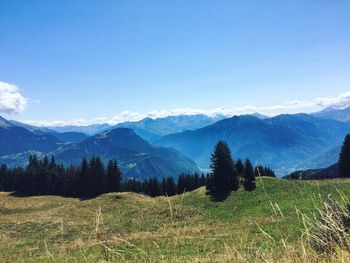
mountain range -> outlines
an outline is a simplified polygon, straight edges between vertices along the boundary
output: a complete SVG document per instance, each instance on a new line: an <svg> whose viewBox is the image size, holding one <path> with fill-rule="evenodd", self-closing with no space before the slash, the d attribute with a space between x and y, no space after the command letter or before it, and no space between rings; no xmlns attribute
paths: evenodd
<svg viewBox="0 0 350 263"><path fill-rule="evenodd" d="M11 154L19 153L30 150L42 151L46 152L50 151L55 150L60 142L57 138L49 134L38 134L31 131L25 128L16 125L9 121L1 117L0 118L0 156Z"/></svg>
<svg viewBox="0 0 350 263"><path fill-rule="evenodd" d="M251 116L235 116L231 118L225 119L206 127L193 131L188 131L166 136L155 142L155 145L167 147L172 147L184 153L192 159L202 168L209 168L210 162L210 155L214 148L215 144L218 140L225 140L231 148L234 157L243 159L249 158L258 163L272 167L280 175L285 174L297 169L320 167L324 167L334 163L337 154L331 158L326 159L321 163L313 163L312 159L318 155L322 160L322 154L328 152L330 148L335 146L340 145L346 134L350 132L350 124L333 120L324 119L305 114L297 114L295 115L280 115L272 118L262 119Z"/></svg>
<svg viewBox="0 0 350 263"><path fill-rule="evenodd" d="M55 155L57 160L65 164L80 164L83 157L90 158L93 156L99 156L105 163L110 159L117 159L125 177L130 178L136 178L149 179L155 177L159 179L169 176L177 178L177 176L184 172L194 173L195 172L200 172L195 163L176 150L167 148L153 146L143 139L130 129L124 128L117 128L92 136L82 142L68 145L50 154Z"/></svg>
<svg viewBox="0 0 350 263"><path fill-rule="evenodd" d="M106 123L102 123L104 124L95 124L83 126L68 125L62 126L53 126L49 129L59 133L74 132L78 133L82 133L90 136L93 135L97 134L111 127L112 126Z"/></svg>
<svg viewBox="0 0 350 263"><path fill-rule="evenodd" d="M58 133L49 129L8 121L4 118L0 118L0 162L12 165L25 165L29 155L34 153L41 157L46 154L55 156L58 161L63 163L67 166L71 164L80 164L83 158L90 158L93 156L100 156L105 163L110 159L117 159L120 165L125 178L149 179L155 177L160 179L169 176L176 177L182 173L192 173L200 171L194 162L176 150L160 147L154 147L136 134L131 129L123 128L115 128L93 136L89 136L75 132L70 132ZM78 137L76 142L72 142L72 136Z"/></svg>
<svg viewBox="0 0 350 263"><path fill-rule="evenodd" d="M112 129L121 127L125 128L129 128L133 130L140 136L150 142L153 142L157 140L166 135L182 132L188 130L195 130L207 126L216 122L226 117L222 116L210 117L201 113L196 115L188 115L170 116L162 118L158 118L154 119L150 118L146 118L140 121L134 122L126 122L118 124L112 127Z"/></svg>
<svg viewBox="0 0 350 263"><path fill-rule="evenodd" d="M176 176L182 172L199 172L197 165L204 171L210 168L210 156L218 140L225 140L229 145L235 158L250 158L253 162L270 166L280 176L299 170L327 167L337 162L343 138L350 132L350 107L342 109L329 108L320 112L311 114L302 114L280 115L271 118L260 114L244 115L227 118L220 116L214 118L203 115L184 115L153 119L148 118L135 122L126 122L111 126L107 124L100 124L88 126L38 127L14 121L10 121L0 117L0 162L6 163L10 165L24 165L29 155L35 153L40 157L46 154L55 155L57 159L67 165L80 163L82 158L99 154L104 161L115 157L119 162L126 177L142 178Z"/></svg>
<svg viewBox="0 0 350 263"><path fill-rule="evenodd" d="M33 126L33 125L26 124L11 120L12 121L8 121L14 126L16 126L24 128L38 135L43 135L47 134L51 135L61 141L68 142L78 142L83 140L90 136L88 136L88 134L80 132L75 131L59 132L51 128Z"/></svg>
<svg viewBox="0 0 350 263"><path fill-rule="evenodd" d="M350 108L349 106L344 108L329 107L319 112L314 113L313 115L317 117L329 119L336 120L344 122L350 122Z"/></svg>

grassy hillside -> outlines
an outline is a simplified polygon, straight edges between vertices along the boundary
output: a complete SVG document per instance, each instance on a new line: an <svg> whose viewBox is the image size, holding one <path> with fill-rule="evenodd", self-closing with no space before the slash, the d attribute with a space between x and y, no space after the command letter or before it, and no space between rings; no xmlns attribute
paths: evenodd
<svg viewBox="0 0 350 263"><path fill-rule="evenodd" d="M204 188L180 196L153 198L131 193L109 194L90 200L69 199L53 196L31 197L15 197L5 193L0 193L0 262L125 262L263 262L309 262L314 256L301 241L303 226L301 213L310 216L328 195L332 194L335 198L339 197L339 191L350 197L350 180L306 181L291 181L268 178L258 179L258 187L256 191L249 193L240 189L223 202L214 204L206 195Z"/></svg>

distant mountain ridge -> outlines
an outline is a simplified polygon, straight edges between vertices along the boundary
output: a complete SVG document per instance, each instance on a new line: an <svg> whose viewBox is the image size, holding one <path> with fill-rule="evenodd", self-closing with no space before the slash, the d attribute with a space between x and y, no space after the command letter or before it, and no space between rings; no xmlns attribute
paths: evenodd
<svg viewBox="0 0 350 263"><path fill-rule="evenodd" d="M344 122L350 122L350 106L348 106L344 108L329 107L319 112L313 113L313 115L317 117L329 119L336 120Z"/></svg>
<svg viewBox="0 0 350 263"><path fill-rule="evenodd" d="M1 117L0 118L0 156L28 151L31 150L47 152L51 151L57 148L57 147L60 142L57 138L49 134L36 134L22 127L15 125L9 121Z"/></svg>
<svg viewBox="0 0 350 263"><path fill-rule="evenodd" d="M117 159L121 166L125 178L131 178L144 179L153 177L162 178L170 176L176 177L183 172L201 172L194 162L179 152L173 149L159 148L154 147L131 130L126 128L118 128L106 131L90 137L85 134L76 132L66 132L60 133L50 129L38 127L14 121L8 121L0 116L0 163L6 163L12 166L21 165L25 165L30 154L37 154L40 159L46 154L55 156L57 160L62 162L66 165L75 164L79 165L84 157L89 158L93 156L99 156L106 162L110 159Z"/></svg>
<svg viewBox="0 0 350 263"><path fill-rule="evenodd" d="M162 118L158 118L154 119L150 118L146 118L140 121L132 122L126 122L118 124L109 129L118 128L129 128L131 129L140 136L150 142L154 142L155 140L159 139L164 136L169 134L181 132L187 130L193 130L207 126L214 123L219 120L223 119L225 116L210 117L201 113L196 115L186 115L170 116Z"/></svg>
<svg viewBox="0 0 350 263"><path fill-rule="evenodd" d="M227 141L235 158L249 158L260 164L269 166L276 170L278 175L284 175L296 170L311 168L326 167L336 162L339 154L341 144L345 135L350 132L350 122L339 121L328 118L305 114L280 115L272 118L259 114L244 115L227 118L220 116L213 118L201 114L193 115L173 116L155 119L147 118L137 122L125 122L112 127L106 124L90 127L82 127L90 132L105 129L101 132L90 136L83 133L66 131L77 127L61 127L64 132L60 132L44 127L38 127L13 121L8 121L0 116L0 161L13 165L25 163L29 154L35 153L41 156L45 154L57 154L66 164L79 162L82 157L88 157L94 154L102 155L105 160L110 157L121 159L124 169L130 176L150 176L151 172L160 177L166 173L174 174L182 169L198 170L192 159L204 170L208 170L211 154L217 141L222 139ZM125 137L128 132L116 134L117 129L132 130L134 134L130 137ZM123 137L126 143L123 147L117 136ZM172 148L177 150L158 148L153 146ZM133 145L138 146L133 150Z"/></svg>
<svg viewBox="0 0 350 263"><path fill-rule="evenodd" d="M100 133L104 131L111 130L115 128L130 128L137 134L148 141L153 142L166 135L182 132L188 130L195 130L209 125L223 119L228 118L228 116L222 115L209 116L204 114L198 114L190 115L182 114L184 115L179 115L156 118L155 119L147 117L139 121L128 121L119 123L115 125L111 125L106 123L100 124L95 124L83 126L66 125L62 126L56 126L38 127L14 121L10 121L16 125L20 126L37 133L39 132L50 133L83 133L89 136L92 136ZM254 116L261 119L270 118L257 112L252 114L248 114L248 116Z"/></svg>
<svg viewBox="0 0 350 263"><path fill-rule="evenodd" d="M304 163L317 154L332 146L340 144L347 133L350 132L350 124L332 120L327 120L304 114L297 114L295 115L281 115L271 118L265 119L261 119L251 116L235 116L231 118L225 119L206 127L193 131L188 131L176 134L166 136L156 142L156 145L167 147L172 147L182 152L195 161L202 168L209 168L210 156L215 144L219 140L225 140L229 145L235 158L249 158L261 164L270 166L277 171L280 176L299 168L304 168ZM330 165L331 163L326 162L321 165L324 167ZM313 168L313 164L309 163L309 168Z"/></svg>
<svg viewBox="0 0 350 263"><path fill-rule="evenodd" d="M171 176L176 178L180 174L184 172L200 172L195 163L191 160L179 152L173 149L161 148L154 147L131 130L126 128L117 128L91 137L79 143L69 145L51 154L55 155L57 160L66 164L80 164L83 157L90 158L93 156L100 156L105 162L110 159L117 159L122 169L125 178L149 179L156 176L159 179Z"/></svg>
<svg viewBox="0 0 350 263"><path fill-rule="evenodd" d="M24 128L38 135L43 135L47 134L51 135L55 137L59 140L63 142L78 142L83 140L87 138L89 136L84 133L78 132L58 132L49 128L43 127L39 127L11 120L12 121L9 121L12 125Z"/></svg>
<svg viewBox="0 0 350 263"><path fill-rule="evenodd" d="M328 167L319 169L312 169L302 170L296 171L288 175L283 177L284 179L303 180L315 180L330 179L339 178L339 170L338 163L337 163Z"/></svg>
<svg viewBox="0 0 350 263"><path fill-rule="evenodd" d="M95 124L83 126L70 125L56 126L38 127L14 121L12 121L15 125L23 127L36 132L41 131L47 133L53 132L62 133L73 132L80 133L84 133L89 136L92 136L100 133L104 131L111 130L115 128L130 128L140 136L150 142L169 134L180 132L187 130L192 130L204 127L224 118L226 116L220 115L212 117L202 114L198 114L194 115L181 115L158 118L153 119L148 117L138 121L129 121L120 123L115 125L111 125L106 123L100 124Z"/></svg>
<svg viewBox="0 0 350 263"><path fill-rule="evenodd" d="M91 136L99 133L111 127L111 125L110 125L106 123L102 124L95 124L83 126L65 125L67 126L53 126L47 127L50 129L60 133L69 132L85 133L87 135Z"/></svg>
<svg viewBox="0 0 350 263"><path fill-rule="evenodd" d="M0 128L6 128L14 126L11 122L0 116Z"/></svg>

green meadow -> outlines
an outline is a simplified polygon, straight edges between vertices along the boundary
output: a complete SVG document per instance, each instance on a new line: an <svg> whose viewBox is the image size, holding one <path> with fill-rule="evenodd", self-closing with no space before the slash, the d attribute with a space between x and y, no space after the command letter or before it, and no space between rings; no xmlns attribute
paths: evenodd
<svg viewBox="0 0 350 263"><path fill-rule="evenodd" d="M350 196L350 180L292 181L270 178L257 178L257 190L248 193L242 189L232 193L224 202L213 202L206 194L205 188L200 188L195 191L171 197L161 197L153 198L133 193L124 193L106 194L93 199L84 200L51 196L18 197L8 193L0 193L0 262L319 262L331 260L313 252L305 237L305 218L312 216L327 198L342 199ZM338 256L339 262L348 262L349 255L341 252Z"/></svg>

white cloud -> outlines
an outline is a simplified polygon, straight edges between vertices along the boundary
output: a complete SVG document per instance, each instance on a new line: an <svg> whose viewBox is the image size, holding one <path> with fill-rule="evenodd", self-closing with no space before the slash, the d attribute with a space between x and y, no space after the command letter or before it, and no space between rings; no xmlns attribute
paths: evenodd
<svg viewBox="0 0 350 263"><path fill-rule="evenodd" d="M24 96L22 96L18 88L14 85L3 82L0 81L0 112L9 114L14 113L18 113L24 111L28 101Z"/></svg>
<svg viewBox="0 0 350 263"><path fill-rule="evenodd" d="M317 106L325 107L329 107L342 108L349 106L350 102L350 91L340 94L339 96L331 98L320 98L316 99L317 103Z"/></svg>
<svg viewBox="0 0 350 263"><path fill-rule="evenodd" d="M94 124L108 123L109 124L115 124L127 121L137 121L147 117L154 118L158 118L170 116L204 114L212 117L220 115L228 116L257 113L256 112L270 116L286 113L310 112L320 110L326 107L344 108L350 105L350 92L347 92L335 97L323 98L317 98L309 100L292 100L280 104L269 106L257 106L249 105L241 107L222 107L209 110L188 108L182 108L166 110L156 110L143 113L128 111L123 111L111 118L103 117L88 120L86 119L77 119L65 121L28 120L23 122L30 124L40 126L58 126L73 125L82 126Z"/></svg>

